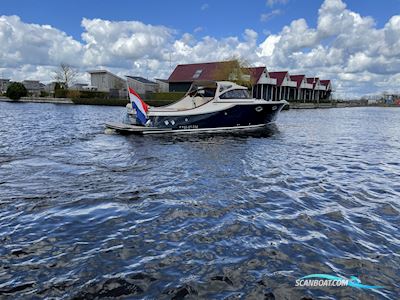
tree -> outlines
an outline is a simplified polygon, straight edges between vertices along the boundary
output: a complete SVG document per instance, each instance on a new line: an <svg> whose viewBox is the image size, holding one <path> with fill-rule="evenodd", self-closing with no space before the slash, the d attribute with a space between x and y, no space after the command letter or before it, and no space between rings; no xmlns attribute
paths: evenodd
<svg viewBox="0 0 400 300"><path fill-rule="evenodd" d="M25 87L22 83L16 82L12 82L8 87L6 92L6 96L11 99L14 100L18 100L22 97L26 97L28 93L27 89Z"/></svg>
<svg viewBox="0 0 400 300"><path fill-rule="evenodd" d="M66 88L66 89L74 83L77 76L77 73L75 69L73 69L70 65L63 63L61 63L59 68L56 72L55 70L54 79Z"/></svg>
<svg viewBox="0 0 400 300"><path fill-rule="evenodd" d="M219 81L225 80L232 81L240 85L251 87L255 84L252 80L250 65L245 61L241 60L238 58L232 58L231 60L223 62L220 65L213 75L214 75L215 80L221 80Z"/></svg>

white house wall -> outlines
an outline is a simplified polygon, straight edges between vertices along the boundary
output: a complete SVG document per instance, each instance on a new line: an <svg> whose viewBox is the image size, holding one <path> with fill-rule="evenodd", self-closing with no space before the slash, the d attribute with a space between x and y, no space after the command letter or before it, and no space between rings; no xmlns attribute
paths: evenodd
<svg viewBox="0 0 400 300"><path fill-rule="evenodd" d="M91 86L96 86L98 91L107 92L111 91L109 90L111 89L118 89L118 90L127 88L126 87L126 81L118 77L112 75L108 73L92 73L91 76Z"/></svg>
<svg viewBox="0 0 400 300"><path fill-rule="evenodd" d="M143 95L147 93L148 92L157 92L157 84L150 84L144 83L134 79L128 77L128 82L130 87L132 88L138 93Z"/></svg>

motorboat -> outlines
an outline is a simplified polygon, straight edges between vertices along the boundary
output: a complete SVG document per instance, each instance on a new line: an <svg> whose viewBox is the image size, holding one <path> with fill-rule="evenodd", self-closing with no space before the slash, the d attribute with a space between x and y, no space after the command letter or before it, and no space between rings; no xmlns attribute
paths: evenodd
<svg viewBox="0 0 400 300"><path fill-rule="evenodd" d="M267 101L263 99L250 98L248 88L229 81L198 81L193 83L182 99L168 105L159 107L150 107L141 100L139 95L132 89L128 87L131 101L127 106L127 113L122 123L116 123L112 122L106 123L106 127L121 132L144 134L177 133L210 132L218 132L259 129L275 121L283 107L288 104L286 100L276 101Z"/></svg>

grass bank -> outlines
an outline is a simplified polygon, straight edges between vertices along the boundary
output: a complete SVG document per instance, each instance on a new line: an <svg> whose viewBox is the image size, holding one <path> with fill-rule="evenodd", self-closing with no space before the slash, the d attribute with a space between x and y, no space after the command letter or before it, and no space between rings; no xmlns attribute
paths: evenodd
<svg viewBox="0 0 400 300"><path fill-rule="evenodd" d="M121 99L109 98L107 93L97 92L85 92L69 91L71 97L74 104L95 105L121 106L125 106L128 102L128 99ZM185 93L175 92L167 93L149 93L145 95L141 95L145 102L151 106L160 106L167 105L176 101L182 98Z"/></svg>

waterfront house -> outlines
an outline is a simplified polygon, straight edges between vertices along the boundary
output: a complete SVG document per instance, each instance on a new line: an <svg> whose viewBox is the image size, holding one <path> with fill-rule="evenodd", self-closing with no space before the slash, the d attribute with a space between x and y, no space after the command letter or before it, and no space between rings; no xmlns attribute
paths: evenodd
<svg viewBox="0 0 400 300"><path fill-rule="evenodd" d="M329 100L331 98L332 90L331 81L329 80L320 80L320 84L324 86L325 88L325 89L321 94L320 99L323 100Z"/></svg>
<svg viewBox="0 0 400 300"><path fill-rule="evenodd" d="M86 83L77 83L73 84L70 88L69 86L69 89L74 90L87 90L88 84Z"/></svg>
<svg viewBox="0 0 400 300"><path fill-rule="evenodd" d="M0 77L0 93L6 93L8 87L10 83L10 79L1 79Z"/></svg>
<svg viewBox="0 0 400 300"><path fill-rule="evenodd" d="M65 89L65 84L60 82L54 81L49 83L44 86L44 91L50 96L54 97L55 96L55 92L56 86L59 89Z"/></svg>
<svg viewBox="0 0 400 300"><path fill-rule="evenodd" d="M158 87L157 91L160 92L169 92L169 84L167 79L157 79L156 77L155 82L157 83Z"/></svg>
<svg viewBox="0 0 400 300"><path fill-rule="evenodd" d="M277 80L276 78L271 78L268 71L266 67L255 67L251 68L248 68L251 78L251 82L253 83L252 94L253 98L259 99L272 100L275 93L276 88Z"/></svg>
<svg viewBox="0 0 400 300"><path fill-rule="evenodd" d="M311 84L313 85L313 89L311 97L309 100L315 101L319 102L321 95L326 91L326 87L323 85L321 83L318 77L310 77L312 78L307 78L307 83Z"/></svg>
<svg viewBox="0 0 400 300"><path fill-rule="evenodd" d="M313 85L309 83L308 83L305 75L290 75L291 80L296 82L297 86L295 91L294 100L299 101L305 102L307 100L311 98L312 93L313 89Z"/></svg>
<svg viewBox="0 0 400 300"><path fill-rule="evenodd" d="M93 70L88 72L91 77L91 86L97 89L97 91L109 93L111 97L118 98L123 98L127 97L127 84L126 80L106 70Z"/></svg>
<svg viewBox="0 0 400 300"><path fill-rule="evenodd" d="M45 90L45 85L36 80L25 80L21 82L25 87L28 92L28 95L34 97L38 97L42 94L40 93Z"/></svg>
<svg viewBox="0 0 400 300"><path fill-rule="evenodd" d="M126 76L129 87L133 88L138 94L144 95L148 93L153 93L157 92L158 88L158 84L145 78L137 76Z"/></svg>
<svg viewBox="0 0 400 300"><path fill-rule="evenodd" d="M276 85L275 92L272 97L272 100L293 100L295 96L295 92L297 87L297 82L291 80L290 76L288 71L283 71L279 72L269 72L269 76L277 80Z"/></svg>
<svg viewBox="0 0 400 300"><path fill-rule="evenodd" d="M249 79L250 75L246 74L246 69L241 70L237 61L223 61L221 62L198 63L192 64L181 64L176 66L176 67L168 79L169 87L169 92L186 92L194 81L205 80L237 80L237 73L241 76L240 80L245 80Z"/></svg>
<svg viewBox="0 0 400 300"><path fill-rule="evenodd" d="M54 97L55 93L55 89L57 84L57 82L53 81L55 82L51 82L45 85L44 90L48 95Z"/></svg>
<svg viewBox="0 0 400 300"><path fill-rule="evenodd" d="M306 75L290 75L288 71L274 72L269 72L265 66L245 68L241 67L237 61L224 61L220 62L215 62L177 65L168 80L170 93L178 91L183 92L187 91L192 83L197 80L224 80L237 81L238 75L242 77L238 80L251 82L252 90L252 96L258 99L273 100L304 101L302 102L329 99L330 99L332 90L330 80L321 80L317 77L306 78Z"/></svg>

